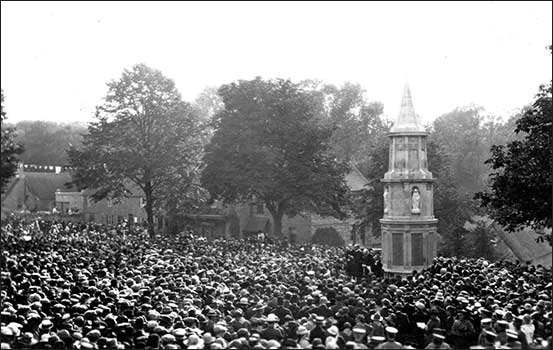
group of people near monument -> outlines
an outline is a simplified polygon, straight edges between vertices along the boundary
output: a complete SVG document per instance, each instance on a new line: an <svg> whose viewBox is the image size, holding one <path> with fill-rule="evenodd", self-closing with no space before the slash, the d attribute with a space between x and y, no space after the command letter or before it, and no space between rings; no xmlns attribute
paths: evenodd
<svg viewBox="0 0 553 350"><path fill-rule="evenodd" d="M27 222L14 218L2 223L1 286L1 349L278 349L368 349L425 348L550 349L552 342L551 268L523 263L500 261L492 263L483 259L437 258L429 268L406 277L390 277L374 273L353 277L346 269L349 257L364 257L364 249L314 246L309 249L302 245L261 244L239 240L210 240L191 234L151 238L139 228L53 222L46 220Z"/></svg>

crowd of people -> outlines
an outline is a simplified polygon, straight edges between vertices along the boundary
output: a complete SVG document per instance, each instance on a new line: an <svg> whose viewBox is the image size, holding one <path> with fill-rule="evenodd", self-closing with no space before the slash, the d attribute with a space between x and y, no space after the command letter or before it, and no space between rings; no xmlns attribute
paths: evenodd
<svg viewBox="0 0 553 350"><path fill-rule="evenodd" d="M1 286L1 349L277 349L370 349L420 348L435 349L460 348L550 349L552 342L551 267L501 261L492 263L482 259L437 258L429 268L406 276L386 276L376 270L363 249L276 244L266 242L217 239L211 241L189 233L174 237L157 236L151 239L142 229L96 225L10 219L2 223ZM347 268L354 258L370 268L354 277Z"/></svg>

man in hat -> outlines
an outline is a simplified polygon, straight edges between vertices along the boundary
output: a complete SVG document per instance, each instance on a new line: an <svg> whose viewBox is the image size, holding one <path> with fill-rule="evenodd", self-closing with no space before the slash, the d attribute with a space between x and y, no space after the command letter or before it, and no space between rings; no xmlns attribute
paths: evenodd
<svg viewBox="0 0 553 350"><path fill-rule="evenodd" d="M454 322L451 328L451 333L454 338L454 348L467 348L470 342L471 337L475 334L475 330L473 325L471 321L467 318L469 311L466 309L462 309L457 313L457 317Z"/></svg>
<svg viewBox="0 0 553 350"><path fill-rule="evenodd" d="M266 321L267 323L267 328L260 333L261 337L268 340L275 340L279 342L283 340L284 336L284 332L282 328L278 324L280 318L271 312L267 317Z"/></svg>
<svg viewBox="0 0 553 350"><path fill-rule="evenodd" d="M479 345L483 345L485 344L486 332L487 331L493 330L492 325L492 319L490 318L483 318L481 321L481 331L478 337L478 341L477 344Z"/></svg>
<svg viewBox="0 0 553 350"><path fill-rule="evenodd" d="M303 349L307 349L311 348L311 344L309 340L309 332L307 328L303 326L299 326L296 332L298 338L297 343L299 347Z"/></svg>
<svg viewBox="0 0 553 350"><path fill-rule="evenodd" d="M323 327L323 324L325 319L323 316L319 316L317 315L314 320L315 326L310 332L310 340L312 343L314 338L320 338L322 341L324 343L328 335L326 331Z"/></svg>
<svg viewBox="0 0 553 350"><path fill-rule="evenodd" d="M396 334L397 336L398 331L396 328L392 327L386 327L385 329L387 341L377 346L376 349L404 349L405 347L400 343L395 340Z"/></svg>
<svg viewBox="0 0 553 350"><path fill-rule="evenodd" d="M368 349L368 347L366 344L366 339L367 333L365 328L358 327L354 327L353 330L353 335L355 346L354 344L354 349Z"/></svg>
<svg viewBox="0 0 553 350"><path fill-rule="evenodd" d="M448 343L445 342L445 335L440 332L436 332L432 333L432 338L431 342L427 345L425 349L451 349L451 348Z"/></svg>

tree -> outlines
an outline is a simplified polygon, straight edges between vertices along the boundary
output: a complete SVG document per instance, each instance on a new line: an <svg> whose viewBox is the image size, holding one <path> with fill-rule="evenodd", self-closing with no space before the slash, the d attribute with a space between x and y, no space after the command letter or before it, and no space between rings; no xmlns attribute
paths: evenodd
<svg viewBox="0 0 553 350"><path fill-rule="evenodd" d="M73 146L78 148L82 146L83 135L87 132L86 124L82 123L60 124L54 122L42 121L22 121L15 124L18 131L16 140L25 145L25 150L20 156L21 161L26 164L49 165L68 165L68 159L65 151L68 147Z"/></svg>
<svg viewBox="0 0 553 350"><path fill-rule="evenodd" d="M490 216L510 232L514 232L528 226L539 231L551 227L552 199L552 185L553 181L552 166L553 161L551 148L552 144L553 111L552 106L552 87L551 82L547 86L542 85L531 108L527 109L521 118L517 120L515 132L524 137L508 143L506 146L500 145L494 145L491 149L492 157L486 161L494 171L489 175L490 189L476 194L475 198L481 201L481 206L487 208Z"/></svg>
<svg viewBox="0 0 553 350"><path fill-rule="evenodd" d="M88 134L84 136L83 149L70 148L68 152L71 164L76 167L74 182L78 187L91 189L93 200L100 200L106 198L119 198L129 194L133 187L137 187L145 194L148 228L150 235L154 235L153 208L168 208L171 214L179 205L179 198L186 201L194 198L194 193L198 193L198 174L200 167L202 149L200 124L196 115L189 104L184 102L173 81L163 76L161 72L139 63L123 73L119 80L108 83L108 91L104 104L97 108L96 121L89 124Z"/></svg>
<svg viewBox="0 0 553 350"><path fill-rule="evenodd" d="M364 96L365 92L360 85L347 82L339 88L333 85L324 84L318 81L307 80L301 82L301 86L312 92L324 107L324 121L332 125L334 129L330 142L332 151L339 160L350 161L360 166L364 166L369 163L368 156L375 143L379 138L380 133L387 122L382 120L383 105L379 102L367 102ZM365 169L360 170L365 173Z"/></svg>
<svg viewBox="0 0 553 350"><path fill-rule="evenodd" d="M379 122L373 122L379 126L373 131L371 147L367 149L367 158L365 162L361 163L359 167L363 169L369 181L365 188L353 201L352 210L355 220L353 227L353 233L356 235L362 235L367 231L371 231L373 236L380 236L381 232L380 220L382 218L384 207L382 194L384 190L381 180L388 169L389 155L389 146L390 142L387 134L391 126L390 122L381 120L377 115L373 114L373 118L379 119Z"/></svg>
<svg viewBox="0 0 553 350"><path fill-rule="evenodd" d="M6 126L4 122L7 117L4 105L4 97L3 90L1 90L1 105L0 114L1 136L1 151L0 186L3 194L5 187L9 181L15 174L17 170L17 166L18 162L17 155L23 152L23 148L15 140L14 129Z"/></svg>
<svg viewBox="0 0 553 350"><path fill-rule="evenodd" d="M474 192L481 190L485 187L485 179L488 172L488 167L483 162L487 158L488 147L486 147L483 127L484 123L483 108L475 106L468 106L470 107L458 108L437 118L432 125L432 138L443 150L448 156L448 162L451 168L451 174L460 191L471 194L471 197Z"/></svg>
<svg viewBox="0 0 553 350"><path fill-rule="evenodd" d="M487 217L483 216L474 215L470 220L465 223L464 228L468 232L467 237L466 251L463 255L474 258L483 258L492 261L496 259L497 255L495 247L497 240L493 226L493 220L491 220Z"/></svg>
<svg viewBox="0 0 553 350"><path fill-rule="evenodd" d="M217 93L218 89L217 87L207 87L200 93L193 103L193 107L198 115L201 122L207 127L205 127L206 133L205 131L206 138L204 141L206 144L213 135L213 117L225 107L221 98Z"/></svg>
<svg viewBox="0 0 553 350"><path fill-rule="evenodd" d="M439 144L439 138L436 138L436 133L431 133L428 138L427 156L429 169L436 180L434 188L434 200L435 216L439 219L437 230L441 237L440 245L439 249L442 255L449 256L464 256L467 245L466 237L468 232L463 227L465 223L476 212L476 205L472 203L469 194L465 191L460 189L460 185L456 181L454 174L454 166L450 156L443 145Z"/></svg>
<svg viewBox="0 0 553 350"><path fill-rule="evenodd" d="M214 135L207 146L204 159L206 166L202 174L202 183L215 199L222 199L228 202L252 200L263 201L273 218L273 235L281 235L281 221L284 214L293 216L307 209L328 216L342 218L346 215L342 205L346 204L348 191L344 176L348 168L347 163L336 160L329 152L329 140L332 134L332 128L320 122L323 107L314 95L288 80L277 79L265 81L259 77L250 81L241 81L222 86L219 91L224 103L224 110L216 115Z"/></svg>

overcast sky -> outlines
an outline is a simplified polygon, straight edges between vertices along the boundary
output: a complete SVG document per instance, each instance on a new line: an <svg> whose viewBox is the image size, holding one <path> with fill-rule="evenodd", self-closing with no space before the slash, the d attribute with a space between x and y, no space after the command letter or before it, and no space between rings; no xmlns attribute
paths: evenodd
<svg viewBox="0 0 553 350"><path fill-rule="evenodd" d="M1 1L1 82L9 122L38 119L56 121L90 121L93 117L94 106L100 104L107 91L106 83L119 77L124 69L142 62L160 70L175 82L185 100L191 102L206 86L217 86L239 79L251 79L256 76L289 78L297 82L306 78L319 79L327 83L340 84L347 81L360 83L366 90L368 99L383 102L385 115L394 119L398 113L405 80L409 80L416 112L427 123L458 106L479 104L489 113L506 117L533 100L539 85L552 79L552 58L546 47L552 43L552 2L408 2L352 2L258 3L150 2L123 3L9 2Z"/></svg>

